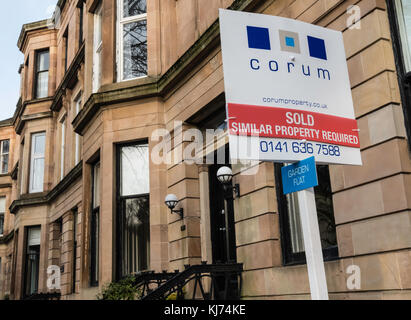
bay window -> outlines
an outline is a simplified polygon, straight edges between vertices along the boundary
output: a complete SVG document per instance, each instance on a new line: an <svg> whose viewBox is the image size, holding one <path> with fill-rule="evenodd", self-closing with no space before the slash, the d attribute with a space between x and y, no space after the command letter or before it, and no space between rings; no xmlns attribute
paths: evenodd
<svg viewBox="0 0 411 320"><path fill-rule="evenodd" d="M44 132L32 134L31 147L30 177L29 192L32 193L39 192L43 192L44 173L45 165L45 151L46 133Z"/></svg>
<svg viewBox="0 0 411 320"><path fill-rule="evenodd" d="M0 162L1 160L0 167L0 173L3 174L7 174L8 172L9 156L10 148L10 144L9 140L4 140L0 142Z"/></svg>
<svg viewBox="0 0 411 320"><path fill-rule="evenodd" d="M118 0L118 22L117 26L118 32L118 51L118 59L118 81L128 80L146 76L147 74L147 9L146 0Z"/></svg>
<svg viewBox="0 0 411 320"><path fill-rule="evenodd" d="M36 52L36 63L35 86L35 99L44 98L48 96L48 89L49 67L49 50L45 50Z"/></svg>
<svg viewBox="0 0 411 320"><path fill-rule="evenodd" d="M118 259L117 264L117 277L120 278L149 268L150 241L149 178L149 149L147 144L133 144L118 147L117 159L118 185L117 234L117 255Z"/></svg>

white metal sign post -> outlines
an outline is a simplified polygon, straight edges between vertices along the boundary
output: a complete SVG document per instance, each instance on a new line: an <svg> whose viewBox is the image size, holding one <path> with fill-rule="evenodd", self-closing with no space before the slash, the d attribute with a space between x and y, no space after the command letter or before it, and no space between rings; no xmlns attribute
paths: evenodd
<svg viewBox="0 0 411 320"><path fill-rule="evenodd" d="M354 113L352 97L342 33L296 20L273 16L220 9L220 28L230 149L231 159L288 162L300 161L298 165L309 159L314 163L362 165L358 129ZM327 287L322 252L313 185L303 188L305 176L300 176L290 180L298 195L300 214L303 232L312 299L328 299Z"/></svg>
<svg viewBox="0 0 411 320"><path fill-rule="evenodd" d="M314 190L313 187L318 186L318 181L314 156L296 163L283 167L282 174L283 192L286 194L297 192L300 216L303 234L308 272L312 300L328 300L328 294L325 274L317 214Z"/></svg>
<svg viewBox="0 0 411 320"><path fill-rule="evenodd" d="M298 200L300 212L300 216L303 234L307 264L311 295L312 300L328 300L328 294L325 271L324 267L319 228L315 200L314 189L312 188L298 192Z"/></svg>

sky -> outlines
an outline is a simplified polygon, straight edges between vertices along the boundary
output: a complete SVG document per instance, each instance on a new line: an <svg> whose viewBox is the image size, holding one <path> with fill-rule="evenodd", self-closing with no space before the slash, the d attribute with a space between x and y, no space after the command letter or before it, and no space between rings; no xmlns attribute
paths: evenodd
<svg viewBox="0 0 411 320"><path fill-rule="evenodd" d="M51 17L55 7L57 0L15 0L11 1L2 1L2 10L0 10L0 37L1 41L0 60L0 120L4 120L13 116L19 98L20 82L20 76L18 72L19 67L23 62L24 57L17 47L17 41L23 24L42 20Z"/></svg>

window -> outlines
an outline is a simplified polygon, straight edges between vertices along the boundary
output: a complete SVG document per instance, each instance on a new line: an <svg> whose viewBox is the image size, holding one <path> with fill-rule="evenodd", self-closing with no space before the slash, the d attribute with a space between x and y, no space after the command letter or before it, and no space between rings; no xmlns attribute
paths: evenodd
<svg viewBox="0 0 411 320"><path fill-rule="evenodd" d="M60 122L61 141L60 144L60 179L61 181L64 177L64 173L65 173L64 169L65 159L65 150L66 130L66 116L64 116Z"/></svg>
<svg viewBox="0 0 411 320"><path fill-rule="evenodd" d="M97 92L100 87L101 83L101 63L102 41L102 6L101 3L96 10L94 16L94 31L93 54L93 83L92 81L93 89L93 93Z"/></svg>
<svg viewBox="0 0 411 320"><path fill-rule="evenodd" d="M41 231L41 227L27 227L26 240L25 265L25 295L29 296L38 292L39 268L40 247Z"/></svg>
<svg viewBox="0 0 411 320"><path fill-rule="evenodd" d="M23 165L22 161L19 162L19 167L20 167L18 171L19 171L20 175L20 194L24 194L26 192L24 182L25 179ZM20 159L23 159L24 147L24 137L21 143L20 150Z"/></svg>
<svg viewBox="0 0 411 320"><path fill-rule="evenodd" d="M27 58L24 69L24 85L22 89L23 91L24 89L24 97L28 99L29 92L28 92L27 88L29 88L29 83L30 79L29 78L29 74L28 69L29 71L29 66L30 60L28 56Z"/></svg>
<svg viewBox="0 0 411 320"><path fill-rule="evenodd" d="M401 96L404 115L405 125L409 143L411 147L411 78L411 5L410 1L402 0L387 0L387 7L390 21L391 33L393 42L393 46L396 63L398 80Z"/></svg>
<svg viewBox="0 0 411 320"><path fill-rule="evenodd" d="M77 260L77 241L78 233L77 229L78 219L78 212L76 208L73 213L73 259L72 264L73 262L72 275L72 293L76 292L75 288L76 284L76 280Z"/></svg>
<svg viewBox="0 0 411 320"><path fill-rule="evenodd" d="M150 204L149 199L149 149L147 144L132 144L118 147L117 163L118 181L118 191L117 230L117 255L118 259L117 264L117 277L120 278L133 273L149 269L150 253L150 212L149 208Z"/></svg>
<svg viewBox="0 0 411 320"><path fill-rule="evenodd" d="M281 235L284 264L290 264L305 263L304 243L299 213L298 198L296 193L290 194L286 196L283 193L281 178L281 165L277 164L275 166L278 204L281 226ZM318 165L317 170L319 186L314 188L320 234L324 258L326 260L330 260L338 257L338 251L333 206L331 186L328 166L322 165Z"/></svg>
<svg viewBox="0 0 411 320"><path fill-rule="evenodd" d="M91 237L90 235L91 243L91 247L90 280L90 286L98 286L99 280L98 275L99 277L99 228L100 198L100 161L93 166L93 175L92 179L93 183L92 188L92 201L91 224Z"/></svg>
<svg viewBox="0 0 411 320"><path fill-rule="evenodd" d="M80 135L76 133L75 134L75 165L77 165L80 161L81 148L80 141ZM81 105L82 97L81 92L75 97L74 102L74 118L78 115L81 109Z"/></svg>
<svg viewBox="0 0 411 320"><path fill-rule="evenodd" d="M37 52L36 58L36 66L35 85L36 89L35 90L35 98L43 98L48 96L48 88L49 66L49 51L47 50Z"/></svg>
<svg viewBox="0 0 411 320"><path fill-rule="evenodd" d="M10 144L9 140L4 140L0 142L0 162L1 160L0 169L0 173L3 174L7 174L8 172L9 154L10 150Z"/></svg>
<svg viewBox="0 0 411 320"><path fill-rule="evenodd" d="M5 219L6 199L5 197L0 197L0 235L1 237L4 233L4 219Z"/></svg>
<svg viewBox="0 0 411 320"><path fill-rule="evenodd" d="M119 81L128 80L142 77L147 75L147 11L146 0L118 0L118 51L118 69Z"/></svg>
<svg viewBox="0 0 411 320"><path fill-rule="evenodd" d="M399 29L399 33L401 41L404 61L406 72L411 72L411 5L410 1L400 0L395 1L396 8L398 25Z"/></svg>
<svg viewBox="0 0 411 320"><path fill-rule="evenodd" d="M45 132L40 132L42 133L37 133L32 135L31 147L31 156L30 175L30 179L29 192L32 193L39 192L43 192L43 188L45 163L45 144L46 136Z"/></svg>
<svg viewBox="0 0 411 320"><path fill-rule="evenodd" d="M63 36L64 46L64 71L67 71L68 63L68 49L69 31L68 26Z"/></svg>
<svg viewBox="0 0 411 320"><path fill-rule="evenodd" d="M83 35L84 17L84 4L83 0L81 0L79 3L79 48L83 43L84 42Z"/></svg>

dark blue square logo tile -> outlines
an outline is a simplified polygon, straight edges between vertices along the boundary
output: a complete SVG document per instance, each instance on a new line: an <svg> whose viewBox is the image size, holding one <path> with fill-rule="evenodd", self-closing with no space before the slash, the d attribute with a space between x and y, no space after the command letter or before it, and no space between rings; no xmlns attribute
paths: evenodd
<svg viewBox="0 0 411 320"><path fill-rule="evenodd" d="M270 40L269 35L269 29L260 27L247 26L248 42L248 44L249 48L256 49L271 50Z"/></svg>
<svg viewBox="0 0 411 320"><path fill-rule="evenodd" d="M316 58L327 60L327 55L326 51L325 42L323 39L308 36L308 41L310 56Z"/></svg>

